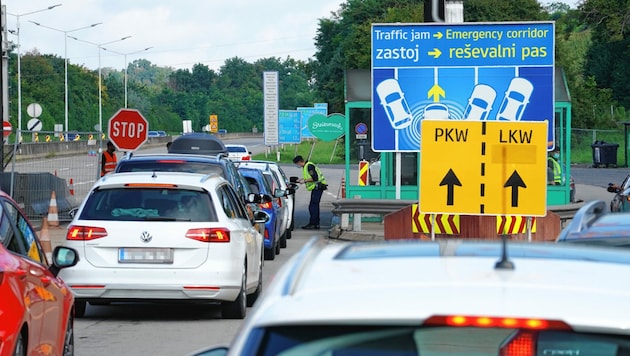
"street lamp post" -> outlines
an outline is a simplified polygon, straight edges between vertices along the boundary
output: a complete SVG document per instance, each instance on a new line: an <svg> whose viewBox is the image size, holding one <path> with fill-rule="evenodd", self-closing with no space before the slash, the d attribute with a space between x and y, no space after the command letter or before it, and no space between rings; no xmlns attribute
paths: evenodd
<svg viewBox="0 0 630 356"><path fill-rule="evenodd" d="M69 132L68 118L69 112L68 85L68 66L67 45L67 41L68 33L90 28L91 28L99 25L103 23L96 23L86 26L69 30L63 30L51 27L34 21L29 21L38 26L46 28L60 32L64 34L64 87L65 87L64 91L65 97L64 96L65 104L65 133Z"/></svg>
<svg viewBox="0 0 630 356"><path fill-rule="evenodd" d="M112 52L116 54L123 55L124 57L124 64L125 62L124 71L124 105L126 109L128 106L127 96L128 90L128 68L127 56L130 55L139 53L150 50L150 49L154 47L148 47L143 49L131 52L125 53L118 52L110 49L104 48L101 49Z"/></svg>
<svg viewBox="0 0 630 356"><path fill-rule="evenodd" d="M33 11L19 14L15 14L7 12L7 14L16 17L16 29L14 33L17 37L17 58L18 92L18 134L17 136L18 142L21 141L21 132L22 128L21 124L22 120L21 89L21 59L20 36L20 17L29 15L53 9L53 8L61 6L63 4L55 4L43 9Z"/></svg>
<svg viewBox="0 0 630 356"><path fill-rule="evenodd" d="M96 46L98 49L98 81L99 103L99 133L103 133L102 126L102 90L101 59L101 50L103 46L109 44L125 40L132 36L126 36L115 40L102 43L96 43L84 40L82 40L72 36L67 36L73 39L78 41L87 43Z"/></svg>

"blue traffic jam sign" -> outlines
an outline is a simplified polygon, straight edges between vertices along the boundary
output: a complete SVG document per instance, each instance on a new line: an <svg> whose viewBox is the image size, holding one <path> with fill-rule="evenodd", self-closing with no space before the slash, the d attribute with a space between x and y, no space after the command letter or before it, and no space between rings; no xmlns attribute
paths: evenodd
<svg viewBox="0 0 630 356"><path fill-rule="evenodd" d="M372 32L372 130L380 135L372 135L372 147L374 151L389 152L412 151L420 151L421 129L420 121L426 119L483 121L492 120L513 122L518 121L548 121L548 149L554 146L554 22L500 23L465 23L445 24L441 23L407 24L373 24Z"/></svg>

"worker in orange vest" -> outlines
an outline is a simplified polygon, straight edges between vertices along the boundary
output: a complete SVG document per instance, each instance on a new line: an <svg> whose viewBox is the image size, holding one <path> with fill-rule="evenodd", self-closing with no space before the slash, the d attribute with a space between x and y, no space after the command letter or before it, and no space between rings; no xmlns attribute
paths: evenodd
<svg viewBox="0 0 630 356"><path fill-rule="evenodd" d="M101 177L105 175L114 171L116 167L117 163L117 157L115 153L115 146L111 141L107 141L107 150L103 152L101 160Z"/></svg>

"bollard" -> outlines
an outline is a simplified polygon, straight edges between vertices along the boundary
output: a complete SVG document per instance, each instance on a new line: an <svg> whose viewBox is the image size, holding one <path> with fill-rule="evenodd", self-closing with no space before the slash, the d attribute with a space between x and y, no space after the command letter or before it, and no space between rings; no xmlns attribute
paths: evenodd
<svg viewBox="0 0 630 356"><path fill-rule="evenodd" d="M360 213L354 213L353 216L353 231L361 231L361 224L362 214ZM360 195L356 195L355 194L354 199L361 199L361 197Z"/></svg>

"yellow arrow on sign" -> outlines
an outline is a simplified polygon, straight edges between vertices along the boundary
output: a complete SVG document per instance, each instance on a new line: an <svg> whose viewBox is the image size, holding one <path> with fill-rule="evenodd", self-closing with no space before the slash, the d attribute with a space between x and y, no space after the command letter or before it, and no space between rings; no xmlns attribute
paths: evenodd
<svg viewBox="0 0 630 356"><path fill-rule="evenodd" d="M428 98L429 98L433 97L433 101L435 102L439 102L441 95L441 97L445 97L445 92L443 88L442 89L437 83L432 86L428 92Z"/></svg>
<svg viewBox="0 0 630 356"><path fill-rule="evenodd" d="M438 32L432 35L434 36L434 37L438 39L441 39L443 36L442 32Z"/></svg>
<svg viewBox="0 0 630 356"><path fill-rule="evenodd" d="M429 55L436 59L440 57L442 53L438 48L434 48L433 51L429 51L428 54Z"/></svg>
<svg viewBox="0 0 630 356"><path fill-rule="evenodd" d="M420 210L425 213L445 213L469 215L511 215L542 216L546 215L547 137L547 122L464 121L456 120L421 120L421 129Z"/></svg>

